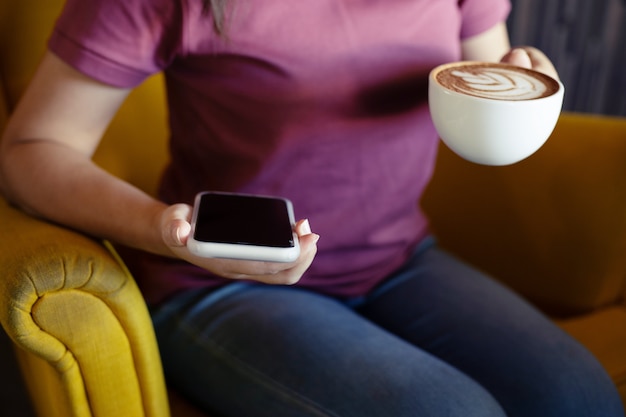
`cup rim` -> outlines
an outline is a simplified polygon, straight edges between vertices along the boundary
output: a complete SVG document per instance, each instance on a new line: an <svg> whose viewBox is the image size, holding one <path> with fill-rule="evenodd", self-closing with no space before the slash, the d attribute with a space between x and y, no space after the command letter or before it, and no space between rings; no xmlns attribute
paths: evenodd
<svg viewBox="0 0 626 417"><path fill-rule="evenodd" d="M529 68L521 67L511 64L499 62L494 62L470 60L458 61L444 63L437 66L430 71L429 79L434 85L439 86L447 93L455 95L469 99L473 99L481 101L511 103L524 103L542 101L555 98L564 93L564 85L560 80L537 70ZM554 82L558 85L558 89L552 94L542 97L520 100L516 100L496 99L461 93L443 85L436 80L436 75L447 68L469 65L493 65L504 68L512 68L517 70L521 69L528 72L536 74L540 77L546 78Z"/></svg>

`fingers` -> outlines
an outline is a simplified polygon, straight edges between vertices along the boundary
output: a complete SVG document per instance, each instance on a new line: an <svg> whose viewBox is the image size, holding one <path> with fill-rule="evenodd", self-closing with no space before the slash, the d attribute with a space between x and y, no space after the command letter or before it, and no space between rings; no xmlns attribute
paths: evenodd
<svg viewBox="0 0 626 417"><path fill-rule="evenodd" d="M309 233L300 237L301 254L298 260L291 269L286 270L284 279L286 284L290 285L297 283L311 265L317 253L317 243L320 237L320 236L314 233Z"/></svg>
<svg viewBox="0 0 626 417"><path fill-rule="evenodd" d="M309 223L307 219L296 222L295 229L299 237L300 251L299 257L296 261L289 263L261 262L226 260L227 259L215 260L220 263L221 275L231 279L239 279L252 280L270 284L292 285L298 282L302 276L311 265L317 252L317 243L320 237L316 234L311 232Z"/></svg>
<svg viewBox="0 0 626 417"><path fill-rule="evenodd" d="M510 51L502 58L501 62L507 63L526 68L530 68L550 76L558 80L559 79L558 72L548 57L543 52L536 48L528 46L514 48Z"/></svg>
<svg viewBox="0 0 626 417"><path fill-rule="evenodd" d="M289 263L263 262L251 261L243 261L223 259L211 259L212 266L220 270L223 277L238 280L252 280L268 284L281 285L292 285L297 283L312 263L317 252L317 242L320 236L310 233L300 238L301 253L299 257L296 261Z"/></svg>
<svg viewBox="0 0 626 417"><path fill-rule="evenodd" d="M304 219L299 221L298 221L295 226L295 230L297 235L299 236L303 236L312 233L308 219Z"/></svg>
<svg viewBox="0 0 626 417"><path fill-rule="evenodd" d="M310 266L317 252L317 243L319 235L312 233L309 222L305 219L297 222L294 229L299 238L300 254L297 260L291 263L269 262L216 258L207 258L194 255L187 249L186 244L191 232L190 221L193 208L185 204L176 204L166 208L161 216L161 234L163 241L168 247L174 256L189 262L219 276L235 280L252 280L269 284L293 285L297 283Z"/></svg>

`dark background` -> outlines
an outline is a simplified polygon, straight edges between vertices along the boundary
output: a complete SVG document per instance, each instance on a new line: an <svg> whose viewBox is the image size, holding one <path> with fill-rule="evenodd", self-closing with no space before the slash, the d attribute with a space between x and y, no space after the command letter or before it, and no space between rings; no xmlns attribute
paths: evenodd
<svg viewBox="0 0 626 417"><path fill-rule="evenodd" d="M598 114L626 116L626 0L512 0L513 9L508 22L512 45L534 45L547 54L556 66L566 90L564 104L564 110Z"/></svg>

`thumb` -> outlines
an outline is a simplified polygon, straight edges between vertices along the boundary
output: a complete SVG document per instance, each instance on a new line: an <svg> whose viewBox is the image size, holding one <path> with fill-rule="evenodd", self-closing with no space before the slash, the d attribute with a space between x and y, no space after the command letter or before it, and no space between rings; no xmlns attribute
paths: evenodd
<svg viewBox="0 0 626 417"><path fill-rule="evenodd" d="M162 238L165 244L170 247L178 247L185 246L191 231L191 227L190 222L192 210L191 206L184 204L176 204L168 207L163 213L161 222Z"/></svg>

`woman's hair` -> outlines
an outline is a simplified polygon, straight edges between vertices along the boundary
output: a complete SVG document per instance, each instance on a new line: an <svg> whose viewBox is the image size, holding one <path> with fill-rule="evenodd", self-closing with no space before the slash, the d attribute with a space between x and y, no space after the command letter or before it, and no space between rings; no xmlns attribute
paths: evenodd
<svg viewBox="0 0 626 417"><path fill-rule="evenodd" d="M228 0L202 0L203 6L203 11L206 13L211 12L213 19L213 23L217 32L220 34L224 34L225 18L226 5Z"/></svg>

